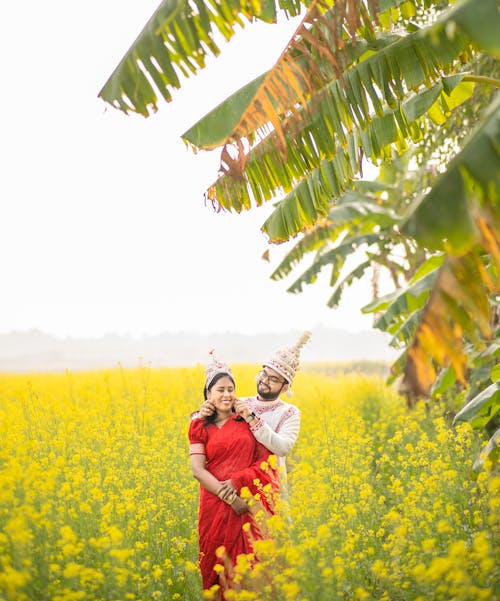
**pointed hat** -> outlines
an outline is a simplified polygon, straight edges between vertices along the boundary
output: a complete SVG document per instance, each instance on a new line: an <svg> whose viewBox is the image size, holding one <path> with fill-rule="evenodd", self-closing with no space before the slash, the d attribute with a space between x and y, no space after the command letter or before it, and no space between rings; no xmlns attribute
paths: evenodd
<svg viewBox="0 0 500 601"><path fill-rule="evenodd" d="M277 351L274 357L263 363L263 365L276 371L291 385L296 373L299 369L300 357L301 348L311 339L311 332L305 331L299 339L296 344L288 348Z"/></svg>

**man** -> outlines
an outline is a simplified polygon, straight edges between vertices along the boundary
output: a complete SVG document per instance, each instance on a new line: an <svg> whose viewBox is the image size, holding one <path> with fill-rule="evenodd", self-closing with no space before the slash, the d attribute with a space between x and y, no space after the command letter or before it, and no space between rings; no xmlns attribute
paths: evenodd
<svg viewBox="0 0 500 601"><path fill-rule="evenodd" d="M294 378L299 368L299 360L301 349L310 340L311 332L305 332L294 346L278 351L274 357L263 363L263 367L256 378L257 384L257 395L236 400L235 407L236 412L245 419L249 425L251 431L256 439L278 457L278 466L282 466L281 471L283 480L286 474L285 459L295 443L299 434L300 426L300 412L297 407L280 399L281 394L288 394ZM209 401L205 401L199 413L200 417L205 417L213 413L215 408Z"/></svg>

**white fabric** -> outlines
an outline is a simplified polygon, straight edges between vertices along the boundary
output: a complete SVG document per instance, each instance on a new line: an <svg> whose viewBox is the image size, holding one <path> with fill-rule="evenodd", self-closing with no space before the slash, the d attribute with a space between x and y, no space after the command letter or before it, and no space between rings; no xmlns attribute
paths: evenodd
<svg viewBox="0 0 500 601"><path fill-rule="evenodd" d="M279 399L272 401L259 401L256 396L243 399L248 403L250 410L256 414L257 419L252 422L250 427L256 439L278 457L278 461L279 465L285 465L285 458L297 440L300 428L300 412L298 408Z"/></svg>

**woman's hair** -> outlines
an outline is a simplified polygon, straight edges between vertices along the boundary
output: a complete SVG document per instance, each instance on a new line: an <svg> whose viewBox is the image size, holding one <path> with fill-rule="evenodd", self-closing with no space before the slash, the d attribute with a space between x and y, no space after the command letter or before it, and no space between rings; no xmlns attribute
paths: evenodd
<svg viewBox="0 0 500 601"><path fill-rule="evenodd" d="M234 387L236 387L234 378L230 373L221 372L216 374L208 386L205 386L203 392L205 401L207 398L207 394L219 380L223 377L228 377L231 381ZM204 418L207 423L213 423L217 417L217 413L215 410L214 413Z"/></svg>

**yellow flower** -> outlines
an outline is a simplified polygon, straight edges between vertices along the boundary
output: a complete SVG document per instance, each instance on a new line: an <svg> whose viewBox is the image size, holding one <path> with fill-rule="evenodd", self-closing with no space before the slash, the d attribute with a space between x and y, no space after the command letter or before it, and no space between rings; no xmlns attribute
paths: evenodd
<svg viewBox="0 0 500 601"><path fill-rule="evenodd" d="M200 393L195 383L204 379L202 368L148 369L142 367L89 373L10 375L0 377L0 515L5 517L0 534L0 595L7 601L28 601L27 590L46 590L52 601L77 601L111 596L125 601L174 598L178 585L196 597L199 584L197 515L199 486L185 465L188 457L187 418ZM274 540L255 543L255 557L242 555L234 568L235 589L227 593L228 601L256 601L287 596L294 601L313 601L327 586L337 598L362 599L375 593L365 585L367 565L379 598L393 598L392 590L416 601L428 600L430 589L437 600L492 601L491 576L495 568L492 532L497 531L500 517L500 480L489 463L477 479L470 478L469 467L476 435L469 426L453 428L442 417L443 405L420 403L410 412L392 388L385 387L382 380L353 374L332 377L313 368L302 382L300 372L294 382L297 404L301 406L303 423L298 441L289 455L288 489L290 504L284 502L271 519L260 509L256 521ZM241 387L253 386L251 366L235 366L235 374ZM34 571L35 558L42 548L46 569ZM218 597L217 588L202 593L205 600ZM268 467L276 467L277 457L269 456ZM159 561L158 549L168 550ZM246 489L248 502L258 508Z"/></svg>
<svg viewBox="0 0 500 601"><path fill-rule="evenodd" d="M153 566L152 574L154 579L160 579L160 578L163 574L163 570L157 565L155 566Z"/></svg>
<svg viewBox="0 0 500 601"><path fill-rule="evenodd" d="M437 532L440 534L444 534L448 533L453 532L453 530L450 525L446 520L439 520L436 526Z"/></svg>
<svg viewBox="0 0 500 601"><path fill-rule="evenodd" d="M277 469L278 461L277 456L275 455L269 455L268 460L269 464L273 470Z"/></svg>
<svg viewBox="0 0 500 601"><path fill-rule="evenodd" d="M453 561L451 559L442 557L437 557L432 560L428 570L427 571L427 576L433 581L439 581L450 569L453 565Z"/></svg>
<svg viewBox="0 0 500 601"><path fill-rule="evenodd" d="M79 576L81 572L82 568L82 566L77 564L73 562L69 562L63 571L63 576L68 579L75 578Z"/></svg>
<svg viewBox="0 0 500 601"><path fill-rule="evenodd" d="M464 556L467 552L467 546L464 541L460 540L461 541L455 541L449 545L449 553L450 557L458 558Z"/></svg>
<svg viewBox="0 0 500 601"><path fill-rule="evenodd" d="M204 590L203 593L203 599L207 601L211 601L215 599L220 587L219 585L213 585L210 589Z"/></svg>
<svg viewBox="0 0 500 601"><path fill-rule="evenodd" d="M387 570L382 560L378 559L376 560L375 560L371 566L371 570L374 575L378 577L383 577L387 574Z"/></svg>
<svg viewBox="0 0 500 601"><path fill-rule="evenodd" d="M480 560L479 565L481 574L487 575L491 573L494 568L496 564L495 559L491 557L487 557Z"/></svg>
<svg viewBox="0 0 500 601"><path fill-rule="evenodd" d="M129 549L112 549L109 551L109 555L114 558L121 562L127 562L125 561L134 555L134 551Z"/></svg>
<svg viewBox="0 0 500 601"><path fill-rule="evenodd" d="M430 538L428 539L424 539L422 542L422 549L427 552L428 552L432 551L435 547L436 540L434 538Z"/></svg>
<svg viewBox="0 0 500 601"><path fill-rule="evenodd" d="M197 572L198 570L198 566L191 561L186 561L184 565L185 568L187 572Z"/></svg>
<svg viewBox="0 0 500 601"><path fill-rule="evenodd" d="M286 595L286 599L290 601L296 601L298 597L300 590L298 584L295 582L289 582L283 584L283 591Z"/></svg>
<svg viewBox="0 0 500 601"><path fill-rule="evenodd" d="M247 500L251 498L252 496L252 495L248 487L244 486L245 487L242 487L240 491L240 495L242 499Z"/></svg>
<svg viewBox="0 0 500 601"><path fill-rule="evenodd" d="M423 580L425 576L426 572L426 566L422 563L418 563L412 570L413 575L417 581Z"/></svg>

